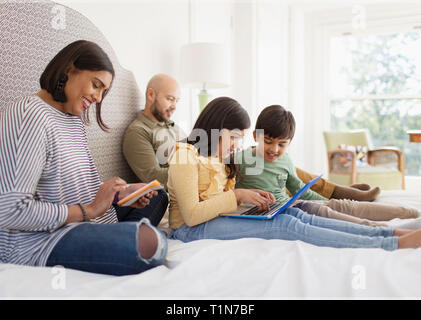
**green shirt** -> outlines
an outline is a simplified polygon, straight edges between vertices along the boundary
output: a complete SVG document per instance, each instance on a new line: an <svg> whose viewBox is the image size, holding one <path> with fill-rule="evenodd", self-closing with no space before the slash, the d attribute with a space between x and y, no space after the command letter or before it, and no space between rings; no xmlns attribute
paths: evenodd
<svg viewBox="0 0 421 320"><path fill-rule="evenodd" d="M130 124L125 133L123 143L123 153L128 163L133 171L141 181L146 182L156 179L166 187L168 178L168 158L176 142L185 138L186 136L182 129L172 121L162 122L158 122L145 115L142 109L135 120Z"/></svg>
<svg viewBox="0 0 421 320"><path fill-rule="evenodd" d="M240 172L237 178L236 188L253 189L258 189L273 193L277 202L284 203L290 199L286 191L287 188L293 196L297 192L306 185L298 177L292 161L288 154L286 153L273 162L268 162L256 154L251 147L238 154L236 158L239 165ZM299 199L308 200L328 200L311 190L307 190Z"/></svg>

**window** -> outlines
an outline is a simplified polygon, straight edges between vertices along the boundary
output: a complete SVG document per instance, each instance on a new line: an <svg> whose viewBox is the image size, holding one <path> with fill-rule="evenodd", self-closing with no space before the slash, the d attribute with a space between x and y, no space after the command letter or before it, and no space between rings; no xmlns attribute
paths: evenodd
<svg viewBox="0 0 421 320"><path fill-rule="evenodd" d="M409 142L407 130L416 129L421 129L421 31L416 31L376 34L347 35L332 37L330 41L330 94L331 128L335 130L342 130L366 128L370 131L373 145L377 147L394 145L400 148L404 153L405 157L406 174L412 176L421 176L421 145Z"/></svg>

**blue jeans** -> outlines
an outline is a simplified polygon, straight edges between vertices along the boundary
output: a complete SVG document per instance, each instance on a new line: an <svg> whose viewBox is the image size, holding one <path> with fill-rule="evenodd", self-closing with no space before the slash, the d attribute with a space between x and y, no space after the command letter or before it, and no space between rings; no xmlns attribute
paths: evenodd
<svg viewBox="0 0 421 320"><path fill-rule="evenodd" d="M139 221L143 218L148 218L153 225L157 227L165 213L168 206L169 200L167 193L163 190L159 190L157 195L151 198L149 205L144 208L140 209L133 208L129 206L127 207L121 207L114 205L117 215L118 221Z"/></svg>
<svg viewBox="0 0 421 320"><path fill-rule="evenodd" d="M143 219L139 222L122 222L111 224L80 223L80 225L70 230L56 245L50 255L47 261L47 266L54 266L59 265L64 267L83 271L113 275L124 275L137 274L159 265L163 264L167 251L167 242L166 238L161 231L151 225L148 219ZM158 247L155 254L150 259L146 259L141 256L138 249L138 232L140 225L143 223L154 229L158 237Z"/></svg>
<svg viewBox="0 0 421 320"><path fill-rule="evenodd" d="M394 229L383 227L372 227L334 219L325 218L308 214L297 208L291 207L271 220L238 219L226 217L219 217L207 222L193 227L183 226L174 231L173 238L185 242L202 239L219 239L223 240L255 237L254 238L289 240L300 240L318 246L322 246L340 248L382 248L386 250L395 250L398 246L398 238L393 236Z"/></svg>

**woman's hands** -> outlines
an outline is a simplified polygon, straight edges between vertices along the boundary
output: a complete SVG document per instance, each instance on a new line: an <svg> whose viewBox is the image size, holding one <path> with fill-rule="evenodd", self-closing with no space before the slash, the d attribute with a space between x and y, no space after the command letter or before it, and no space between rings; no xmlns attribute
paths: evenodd
<svg viewBox="0 0 421 320"><path fill-rule="evenodd" d="M102 216L111 206L114 199L116 193L119 192L119 200L125 197L145 185L144 183L140 183L128 185L126 181L118 177L114 177L101 184L94 201L90 204L86 206L86 212L89 219L93 219ZM147 194L131 205L131 207L138 208L140 209L145 207L149 204L150 200L153 196L157 195L157 191L152 191Z"/></svg>
<svg viewBox="0 0 421 320"><path fill-rule="evenodd" d="M237 203L249 203L258 206L260 211L265 211L269 210L269 205L276 202L276 201L272 193L256 189L234 189L234 192L237 199Z"/></svg>
<svg viewBox="0 0 421 320"><path fill-rule="evenodd" d="M137 201L131 205L131 207L138 208L140 209L145 207L150 204L150 199L158 194L158 192L156 191L151 191L142 197L137 200L139 201ZM143 183L136 183L138 184L134 184L128 185L128 186L125 190L120 192L119 196L119 200L122 199L132 193L144 186L147 184Z"/></svg>
<svg viewBox="0 0 421 320"><path fill-rule="evenodd" d="M118 177L113 177L100 185L95 198L91 204L82 204L87 216L88 220L94 219L104 215L111 206L116 193L120 191L119 198L120 200L146 184L141 183L128 185L126 181ZM64 225L74 222L78 222L83 221L83 216L80 207L77 205L70 205L68 208L68 215ZM137 208L143 208L149 204L150 200L153 196L157 195L157 191L151 191L143 197L138 199L138 201L130 206Z"/></svg>
<svg viewBox="0 0 421 320"><path fill-rule="evenodd" d="M95 198L91 204L84 206L86 211L87 217L89 219L94 219L99 217L103 215L111 206L115 196L116 192L124 192L128 187L126 181L118 177L113 177L100 185Z"/></svg>

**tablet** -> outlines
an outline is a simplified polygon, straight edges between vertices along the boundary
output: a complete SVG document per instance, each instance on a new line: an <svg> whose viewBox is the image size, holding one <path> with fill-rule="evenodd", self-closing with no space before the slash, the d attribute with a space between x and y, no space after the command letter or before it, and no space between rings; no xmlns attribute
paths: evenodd
<svg viewBox="0 0 421 320"><path fill-rule="evenodd" d="M153 180L153 181L145 185L139 189L117 202L118 207L119 206L129 206L136 202L137 200L153 190L157 190L164 189L164 187L160 184L158 180Z"/></svg>

